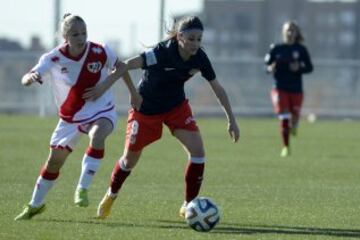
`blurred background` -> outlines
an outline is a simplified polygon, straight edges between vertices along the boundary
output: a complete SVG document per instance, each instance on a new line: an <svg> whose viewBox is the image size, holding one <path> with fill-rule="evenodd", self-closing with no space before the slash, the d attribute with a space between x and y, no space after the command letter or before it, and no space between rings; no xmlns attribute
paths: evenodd
<svg viewBox="0 0 360 240"><path fill-rule="evenodd" d="M166 28L171 27L172 19L187 15L197 15L201 17L205 27L203 46L211 59L219 80L225 88L229 96L235 113L239 115L258 116L273 116L269 93L272 83L272 77L265 72L264 57L269 49L270 44L281 41L281 26L287 20L294 20L298 22L303 32L306 45L312 58L315 70L312 74L304 75L305 99L303 112L305 117L360 118L360 0L198 0L105 0L99 1L43 0L32 1L12 0L0 0L2 8L0 34L0 114L35 114L41 116L56 114L56 108L48 83L42 86L34 85L26 89L20 83L21 76L35 65L42 53L62 42L57 36L58 24L64 13L69 12L82 16L88 25L89 40L107 43L116 51L122 60L137 54L166 37ZM204 79L196 75L185 87L196 115L218 115L222 111ZM123 83L115 85L119 115L126 113L128 106L128 93ZM131 72L134 82L139 82L141 72Z"/></svg>

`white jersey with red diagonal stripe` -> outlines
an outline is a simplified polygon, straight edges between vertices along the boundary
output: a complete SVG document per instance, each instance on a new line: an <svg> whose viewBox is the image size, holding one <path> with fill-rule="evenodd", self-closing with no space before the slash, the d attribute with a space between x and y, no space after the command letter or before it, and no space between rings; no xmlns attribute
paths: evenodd
<svg viewBox="0 0 360 240"><path fill-rule="evenodd" d="M92 87L101 82L104 81L114 67L117 60L116 54L105 45L104 46L91 42L87 42L84 52L77 58L71 57L69 53L67 44L61 45L42 56L37 64L31 71L36 71L45 79L49 77L59 112L59 116L64 120L68 122L81 122L90 121L103 112L114 110L114 99L111 90L106 91L102 96L95 101L85 101L81 98L86 89Z"/></svg>

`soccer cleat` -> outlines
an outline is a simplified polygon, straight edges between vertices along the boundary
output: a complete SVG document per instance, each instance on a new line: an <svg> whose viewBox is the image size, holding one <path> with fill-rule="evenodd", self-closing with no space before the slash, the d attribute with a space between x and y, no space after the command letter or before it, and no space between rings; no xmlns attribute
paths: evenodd
<svg viewBox="0 0 360 240"><path fill-rule="evenodd" d="M184 202L180 208L179 212L179 216L184 219L185 219L185 216L187 204L184 200Z"/></svg>
<svg viewBox="0 0 360 240"><path fill-rule="evenodd" d="M108 195L108 193L107 192L99 204L97 211L97 218L101 219L105 219L106 218L110 215L111 211L111 208L116 198L117 197L112 197Z"/></svg>
<svg viewBox="0 0 360 240"><path fill-rule="evenodd" d="M36 215L42 213L45 209L45 204L43 204L38 207L33 207L29 205L28 205L24 208L23 212L16 216L14 220L16 221L23 220L29 220Z"/></svg>
<svg viewBox="0 0 360 240"><path fill-rule="evenodd" d="M290 156L290 148L287 146L286 146L282 148L280 155L282 157L286 157Z"/></svg>
<svg viewBox="0 0 360 240"><path fill-rule="evenodd" d="M79 206L80 207L87 207L89 204L88 196L88 192L87 189L79 188L75 190L74 201L75 205Z"/></svg>

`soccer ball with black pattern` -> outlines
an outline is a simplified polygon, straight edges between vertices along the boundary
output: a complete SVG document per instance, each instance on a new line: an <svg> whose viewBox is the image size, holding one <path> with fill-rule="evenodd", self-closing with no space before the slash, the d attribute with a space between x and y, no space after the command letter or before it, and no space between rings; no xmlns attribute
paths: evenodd
<svg viewBox="0 0 360 240"><path fill-rule="evenodd" d="M216 204L211 199L204 197L198 197L193 200L187 205L185 215L185 219L189 226L195 230L201 232L208 232L216 226L220 219L220 213L218 208Z"/></svg>

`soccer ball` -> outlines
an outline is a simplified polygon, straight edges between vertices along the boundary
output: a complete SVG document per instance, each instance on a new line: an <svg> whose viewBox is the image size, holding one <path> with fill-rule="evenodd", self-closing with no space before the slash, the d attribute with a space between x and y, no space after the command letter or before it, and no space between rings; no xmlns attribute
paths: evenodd
<svg viewBox="0 0 360 240"><path fill-rule="evenodd" d="M202 232L206 232L212 230L216 226L220 219L220 214L219 210L217 206L211 199L204 197L198 197L187 204L185 215L185 219L187 223L192 228L197 231Z"/></svg>

